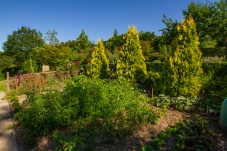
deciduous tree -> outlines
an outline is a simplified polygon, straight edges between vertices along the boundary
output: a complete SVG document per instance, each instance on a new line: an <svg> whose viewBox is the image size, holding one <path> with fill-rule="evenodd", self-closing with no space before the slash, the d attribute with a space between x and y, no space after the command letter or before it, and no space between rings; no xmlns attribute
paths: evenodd
<svg viewBox="0 0 227 151"><path fill-rule="evenodd" d="M6 55L12 56L16 58L16 61L17 65L21 65L23 62L31 57L31 58L35 58L35 56L33 56L33 52L34 48L38 48L43 45L44 41L40 32L34 29L29 28L31 27L22 26L21 28L16 31L12 31L14 32L10 35L8 35L7 41L3 43L3 49Z"/></svg>
<svg viewBox="0 0 227 151"><path fill-rule="evenodd" d="M119 35L118 34L117 30L115 30L112 37L109 38L105 43L105 45L108 50L109 51L113 54L114 54L118 51L116 50L119 50L121 46L122 47L124 43L123 34Z"/></svg>
<svg viewBox="0 0 227 151"><path fill-rule="evenodd" d="M57 37L57 32L54 30L49 30L46 34L45 40L50 43L48 44L53 46L54 45L58 45L59 43L59 41Z"/></svg>
<svg viewBox="0 0 227 151"><path fill-rule="evenodd" d="M187 9L183 11L184 16L187 17L190 15L193 17L196 23L197 28L197 32L200 38L201 47L210 47L223 46L223 41L224 43L227 37L227 1L225 0L219 0L221 1L212 3L208 1L205 3L197 2L199 3L192 2L189 4ZM227 56L227 51L226 54Z"/></svg>
<svg viewBox="0 0 227 151"><path fill-rule="evenodd" d="M45 44L44 45L37 50L36 49L37 55L37 59L39 63L43 64L48 65L50 66L52 70L55 70L57 66L61 65L65 65L69 60L70 54L70 50L68 46L64 46L58 45L56 46Z"/></svg>

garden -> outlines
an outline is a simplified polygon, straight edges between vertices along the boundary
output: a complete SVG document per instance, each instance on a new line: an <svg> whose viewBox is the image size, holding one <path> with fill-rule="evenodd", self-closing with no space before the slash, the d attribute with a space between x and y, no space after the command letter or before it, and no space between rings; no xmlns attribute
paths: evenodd
<svg viewBox="0 0 227 151"><path fill-rule="evenodd" d="M59 43L56 37L56 31L48 31L49 44L44 41L37 31L24 26L9 37L8 41L4 43L5 52L0 54L0 61L3 60L5 64L0 67L0 91L6 91L5 99L9 101L14 123L11 127L16 133L19 150L56 150L60 151L111 150L140 150L144 151L167 150L173 151L178 150L214 150L221 151L227 150L227 108L224 104L227 100L227 64L226 60L227 50L225 46L223 34L217 35L210 24L203 25L207 18L216 21L220 20L219 16L208 18L210 11L216 8L216 14L220 13L222 6L227 3L222 0L218 3L205 4L192 2L183 13L185 17L180 23L174 21L164 16L163 22L168 26L162 30L162 36L157 36L150 32L138 32L135 26L128 27L128 32L120 35L115 31L113 36L106 41L98 40L96 44L90 42L84 30L75 41L71 41ZM14 34L21 31L26 32L22 36L32 33L34 37L38 37L36 44L28 53L22 51L20 56L12 57L14 52L10 48L11 40L25 38L21 37L14 38ZM7 91L5 84L4 74L7 70L13 76L20 71L24 73L19 84ZM41 71L41 65L49 65L56 75L54 76ZM200 16L197 12L206 14ZM17 50L21 50L18 44Z"/></svg>
<svg viewBox="0 0 227 151"><path fill-rule="evenodd" d="M36 142L45 138L48 143L41 147L42 149L65 150L109 150L113 149L122 150L213 150L224 148L215 143L218 137L214 131L221 131L218 125L219 120L217 119L220 112L220 107L226 93L226 63L201 63L201 53L198 48L198 39L195 31L195 23L192 17L189 17L178 26L179 35L176 39L175 52L163 63L146 64L139 43L138 33L135 27L129 27L129 31L124 35L125 43L120 52L114 72L110 70L109 61L105 54L105 49L101 40L97 42L91 55L90 62L86 69L77 75L67 79L56 79L50 76L48 77L48 81L39 88L35 83L29 87L24 86L18 87L7 92L6 99L10 100L12 106L15 113L14 115L15 125L12 126L18 131L20 139L23 144L24 150L36 149L40 145ZM18 100L18 95L26 94L26 99L22 102ZM226 138L226 134L223 129L221 137ZM138 135L143 132L147 134ZM147 140L142 139L147 136ZM188 42L188 38L192 39ZM35 81L34 77L31 81Z"/></svg>

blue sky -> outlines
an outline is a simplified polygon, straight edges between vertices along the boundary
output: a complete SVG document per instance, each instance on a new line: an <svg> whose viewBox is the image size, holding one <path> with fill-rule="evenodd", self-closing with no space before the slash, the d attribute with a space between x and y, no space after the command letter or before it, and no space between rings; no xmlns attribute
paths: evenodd
<svg viewBox="0 0 227 151"><path fill-rule="evenodd" d="M0 51L2 48L2 43L7 40L7 35L11 34L22 26L28 26L41 32L44 38L47 30L56 30L58 34L57 36L60 42L64 42L68 40L75 40L81 32L84 29L90 40L95 42L99 39L106 40L113 35L114 30L117 29L119 34L127 32L128 26L132 25L136 26L138 31L142 30L145 31L155 32L155 34L160 35L159 30L165 28L165 26L162 22L163 15L179 21L183 18L182 10L186 9L191 0L0 0ZM200 0L200 2L206 2L206 0ZM212 2L219 0L208 0ZM199 0L192 0L196 2Z"/></svg>

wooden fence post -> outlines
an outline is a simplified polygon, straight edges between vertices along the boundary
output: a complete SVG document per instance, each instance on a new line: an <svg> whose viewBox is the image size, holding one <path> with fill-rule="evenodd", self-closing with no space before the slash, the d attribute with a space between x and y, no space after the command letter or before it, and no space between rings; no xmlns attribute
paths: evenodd
<svg viewBox="0 0 227 151"><path fill-rule="evenodd" d="M9 72L7 72L7 91L11 90L10 89L9 84Z"/></svg>

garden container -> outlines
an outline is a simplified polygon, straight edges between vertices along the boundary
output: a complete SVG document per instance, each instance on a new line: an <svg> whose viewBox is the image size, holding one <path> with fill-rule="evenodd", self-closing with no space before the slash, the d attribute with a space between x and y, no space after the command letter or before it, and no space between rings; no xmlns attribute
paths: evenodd
<svg viewBox="0 0 227 151"><path fill-rule="evenodd" d="M221 107L220 118L220 124L222 129L227 131L227 97L226 97L223 102Z"/></svg>

